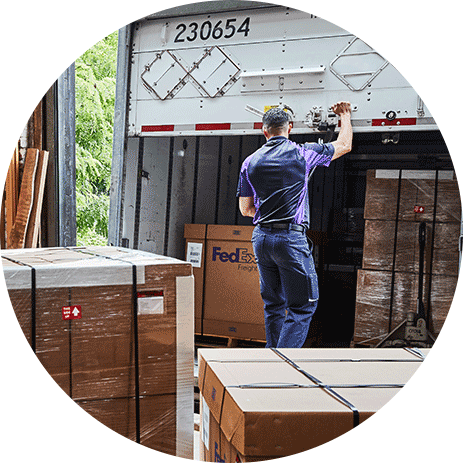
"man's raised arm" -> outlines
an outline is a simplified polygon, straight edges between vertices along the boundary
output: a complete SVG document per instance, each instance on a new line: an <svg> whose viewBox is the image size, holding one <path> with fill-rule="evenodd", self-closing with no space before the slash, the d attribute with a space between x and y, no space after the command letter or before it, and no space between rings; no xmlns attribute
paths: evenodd
<svg viewBox="0 0 463 463"><path fill-rule="evenodd" d="M335 149L335 151L332 159L334 160L338 158L351 151L352 147L352 141L353 135L351 121L351 104L348 102L337 102L333 107L333 112L340 117L341 125L340 131L338 137L336 141L332 142L332 144Z"/></svg>

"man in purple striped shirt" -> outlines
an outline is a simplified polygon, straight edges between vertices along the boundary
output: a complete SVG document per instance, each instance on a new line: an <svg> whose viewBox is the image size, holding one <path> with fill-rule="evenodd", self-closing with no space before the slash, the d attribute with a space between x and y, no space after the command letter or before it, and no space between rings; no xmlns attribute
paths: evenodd
<svg viewBox="0 0 463 463"><path fill-rule="evenodd" d="M309 143L299 145L287 139L292 128L291 115L279 107L270 110L263 116L263 132L267 140L266 144L247 158L241 168L237 193L241 214L253 217L254 229L252 240L260 277L260 287L264 308L267 347L302 347L306 339L310 324L318 303L318 280L312 255L312 245L308 242L306 231L310 225L308 182L311 171L318 166L328 167L332 161L351 151L352 141L351 107L349 102L339 102L333 106L333 112L339 116L342 125L337 140L328 144Z"/></svg>

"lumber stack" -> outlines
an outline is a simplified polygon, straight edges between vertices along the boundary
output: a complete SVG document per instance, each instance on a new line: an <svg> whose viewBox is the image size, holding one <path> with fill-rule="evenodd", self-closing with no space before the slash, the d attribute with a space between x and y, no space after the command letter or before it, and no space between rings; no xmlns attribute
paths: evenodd
<svg viewBox="0 0 463 463"><path fill-rule="evenodd" d="M39 246L40 223L49 153L35 148L29 148L26 153L22 175L20 180L20 166L18 150L15 150L7 175L2 205L2 211L1 244L2 248L14 249L27 248L35 248Z"/></svg>
<svg viewBox="0 0 463 463"><path fill-rule="evenodd" d="M365 209L365 232L362 269L358 273L355 323L353 345L374 346L403 321L409 311L417 312L419 257L420 249L418 235L420 223L426 223L426 240L424 256L424 273L423 298L429 330L435 337L439 334L449 310L456 287L458 271L458 244L460 231L461 207L458 186L454 173L449 171L408 171L372 170L367 172L367 183Z"/></svg>

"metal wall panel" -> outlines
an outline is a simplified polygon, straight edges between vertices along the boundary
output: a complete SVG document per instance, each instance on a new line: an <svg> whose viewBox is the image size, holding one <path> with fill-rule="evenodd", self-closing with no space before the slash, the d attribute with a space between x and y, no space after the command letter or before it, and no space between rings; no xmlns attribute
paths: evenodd
<svg viewBox="0 0 463 463"><path fill-rule="evenodd" d="M240 137L223 137L222 152L220 172L218 179L218 204L216 216L216 223L226 225L234 225L235 221L237 205L237 199L236 194L239 171L241 166L240 162Z"/></svg>
<svg viewBox="0 0 463 463"><path fill-rule="evenodd" d="M138 163L138 159L140 139L132 138L127 139L127 147L125 155L124 177L123 184L123 200L121 205L122 209L122 239L127 239L130 248L134 248L134 229L135 219L136 197Z"/></svg>
<svg viewBox="0 0 463 463"><path fill-rule="evenodd" d="M192 222L195 177L196 143L196 137L190 137L186 138L180 137L174 138L173 153L172 175L168 223L166 232L167 236L167 248L165 254L174 257L184 259L184 224Z"/></svg>
<svg viewBox="0 0 463 463"><path fill-rule="evenodd" d="M253 135L252 135L242 137L240 158L239 165L241 166L245 159L265 143L265 139L263 136ZM248 217L243 217L238 209L236 217L236 225L252 225L252 218Z"/></svg>
<svg viewBox="0 0 463 463"><path fill-rule="evenodd" d="M218 164L218 160L220 145L220 137L202 137L199 141L199 154L198 165L197 188L195 202L195 211L193 219L195 223L214 223L215 219L217 202L217 188Z"/></svg>
<svg viewBox="0 0 463 463"><path fill-rule="evenodd" d="M139 249L158 254L164 254L165 227L166 221L166 209L168 201L168 186L169 172L170 150L171 138L144 138L143 172L141 183L140 221L139 232Z"/></svg>

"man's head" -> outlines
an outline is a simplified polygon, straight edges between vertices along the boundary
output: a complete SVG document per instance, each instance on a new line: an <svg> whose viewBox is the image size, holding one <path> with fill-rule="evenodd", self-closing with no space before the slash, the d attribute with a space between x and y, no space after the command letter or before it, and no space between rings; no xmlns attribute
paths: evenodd
<svg viewBox="0 0 463 463"><path fill-rule="evenodd" d="M280 108L272 108L265 113L262 120L263 124L263 132L266 138L268 139L274 136L283 136L288 137L289 134L292 128L292 119L290 113Z"/></svg>

